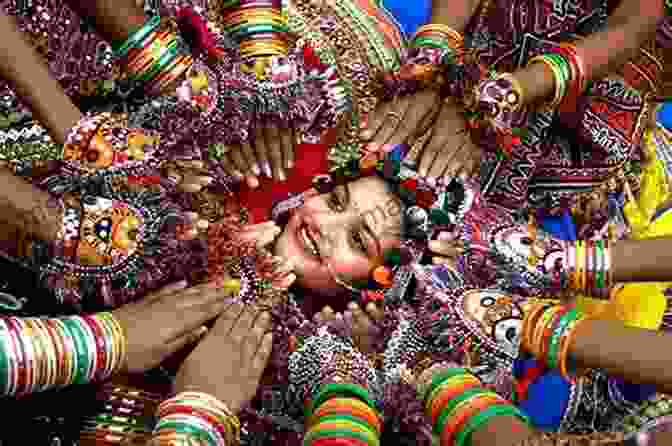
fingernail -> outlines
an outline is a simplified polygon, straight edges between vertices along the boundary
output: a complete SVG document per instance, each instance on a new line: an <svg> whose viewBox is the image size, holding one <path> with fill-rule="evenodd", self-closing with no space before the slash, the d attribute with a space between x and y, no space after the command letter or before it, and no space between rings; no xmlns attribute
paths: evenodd
<svg viewBox="0 0 672 446"><path fill-rule="evenodd" d="M288 163L288 169L292 169L294 166L294 160L289 159L287 165Z"/></svg>
<svg viewBox="0 0 672 446"><path fill-rule="evenodd" d="M453 237L453 235L449 232L445 231L442 231L438 234L437 239L440 241L448 241L452 239Z"/></svg>
<svg viewBox="0 0 672 446"><path fill-rule="evenodd" d="M439 251L443 249L443 244L441 241L435 240L433 240L429 242L429 248L434 251Z"/></svg>
<svg viewBox="0 0 672 446"><path fill-rule="evenodd" d="M192 220L196 220L199 218L199 214L194 212L186 212L185 215L188 219L194 221Z"/></svg>
<svg viewBox="0 0 672 446"><path fill-rule="evenodd" d="M252 168L253 173L258 176L261 175L261 170L258 164L255 164Z"/></svg>
<svg viewBox="0 0 672 446"><path fill-rule="evenodd" d="M361 137L366 140L366 139L370 139L373 135L371 131L366 129L362 131L361 130L360 135Z"/></svg>
<svg viewBox="0 0 672 446"><path fill-rule="evenodd" d="M182 289L186 288L188 284L187 280L182 280L172 285L173 288L178 289Z"/></svg>
<svg viewBox="0 0 672 446"><path fill-rule="evenodd" d="M279 173L279 177L281 181L286 181L286 175L284 171L284 170L281 169Z"/></svg>
<svg viewBox="0 0 672 446"><path fill-rule="evenodd" d="M266 177L268 178L272 178L272 174L271 170L270 165L267 161L262 164L262 168Z"/></svg>
<svg viewBox="0 0 672 446"><path fill-rule="evenodd" d="M198 328L194 334L194 336L197 338L195 339L199 339L206 335L208 331L208 328L205 326L201 326L199 329Z"/></svg>
<svg viewBox="0 0 672 446"><path fill-rule="evenodd" d="M201 219L201 220L198 221L196 225L199 229L203 229L204 230L209 228L209 222L206 220Z"/></svg>
<svg viewBox="0 0 672 446"><path fill-rule="evenodd" d="M288 275L282 280L281 285L282 288L288 288L295 282L296 278L297 278L295 274L291 273Z"/></svg>
<svg viewBox="0 0 672 446"><path fill-rule="evenodd" d="M250 188L254 189L258 188L260 184L258 179L256 178L258 177L248 177L247 179L247 183Z"/></svg>

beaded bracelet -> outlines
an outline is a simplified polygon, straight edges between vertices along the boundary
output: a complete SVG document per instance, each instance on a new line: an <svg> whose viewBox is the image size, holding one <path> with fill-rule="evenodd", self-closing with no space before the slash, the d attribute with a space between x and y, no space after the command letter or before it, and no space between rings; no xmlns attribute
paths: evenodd
<svg viewBox="0 0 672 446"><path fill-rule="evenodd" d="M240 436L240 424L237 418L223 402L208 394L197 392L182 392L160 404L156 413L158 421L152 434L156 445L189 444L193 442L198 442L212 446L225 446L239 443Z"/></svg>
<svg viewBox="0 0 672 446"><path fill-rule="evenodd" d="M0 319L0 390L3 395L22 395L74 384L105 380L120 369L125 364L125 349L126 341L118 321L110 313L101 313L96 315L80 317L76 316L58 319L26 318L17 318L11 317Z"/></svg>

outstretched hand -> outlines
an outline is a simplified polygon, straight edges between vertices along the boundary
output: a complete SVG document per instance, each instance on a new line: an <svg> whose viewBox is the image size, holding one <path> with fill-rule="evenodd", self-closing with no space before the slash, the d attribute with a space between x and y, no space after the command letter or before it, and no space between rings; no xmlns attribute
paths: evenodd
<svg viewBox="0 0 672 446"><path fill-rule="evenodd" d="M439 93L434 90L423 90L411 96L397 97L391 101L381 103L369 117L360 134L361 138L366 142L380 146L387 144L412 144L414 140L424 134L432 125L441 107L441 99Z"/></svg>
<svg viewBox="0 0 672 446"><path fill-rule="evenodd" d="M208 393L226 404L229 409L236 413L254 396L272 351L273 343L271 314L264 312L258 312L252 307L235 303L230 305L218 320L207 336L190 355L179 370L175 382L175 391L196 391Z"/></svg>
<svg viewBox="0 0 672 446"><path fill-rule="evenodd" d="M186 282L166 287L138 302L125 305L112 312L121 325L127 339L127 356L124 371L130 373L138 373L155 367L174 353L201 338L206 331L204 324L218 316L230 303L229 298L236 292L236 288L225 282L206 284L186 289Z"/></svg>
<svg viewBox="0 0 672 446"><path fill-rule="evenodd" d="M469 177L477 173L480 166L481 149L473 143L459 105L451 100L445 100L442 104L437 118L433 125L430 138L424 146L420 155L418 172L423 176L436 178L444 176L453 178L459 176Z"/></svg>

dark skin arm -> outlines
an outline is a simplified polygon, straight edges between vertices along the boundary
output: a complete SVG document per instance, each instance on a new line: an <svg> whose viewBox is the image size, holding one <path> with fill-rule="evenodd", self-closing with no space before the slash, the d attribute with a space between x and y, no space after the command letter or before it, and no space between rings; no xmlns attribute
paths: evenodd
<svg viewBox="0 0 672 446"><path fill-rule="evenodd" d="M635 56L643 43L655 34L657 21L664 16L663 0L623 0L610 16L604 30L589 36L576 45L578 52L583 58L586 68L586 75L588 79L599 79L613 72L619 67ZM515 74L522 86L525 93L525 101L529 104L538 103L554 93L554 79L542 64L535 64L530 67L519 70Z"/></svg>
<svg viewBox="0 0 672 446"><path fill-rule="evenodd" d="M143 8L137 4L135 0L98 0L94 1L86 0L66 0L66 3L76 12L80 15L91 18L95 24L96 30L104 39L110 42L120 40L124 40L135 30L142 26L145 21L145 17Z"/></svg>
<svg viewBox="0 0 672 446"><path fill-rule="evenodd" d="M16 93L26 104L30 106L36 119L42 123L48 130L55 142L64 143L68 129L78 122L82 115L66 95L57 81L51 78L47 67L17 29L14 21L3 13L0 17L0 41L4 42L0 49L0 76L10 83Z"/></svg>
<svg viewBox="0 0 672 446"><path fill-rule="evenodd" d="M672 336L666 332L626 327L618 321L595 320L583 323L578 326L569 351L570 357L578 366L588 368L600 368L612 375L622 377L633 383L656 385L660 392L668 393L672 391L672 359L668 353Z"/></svg>

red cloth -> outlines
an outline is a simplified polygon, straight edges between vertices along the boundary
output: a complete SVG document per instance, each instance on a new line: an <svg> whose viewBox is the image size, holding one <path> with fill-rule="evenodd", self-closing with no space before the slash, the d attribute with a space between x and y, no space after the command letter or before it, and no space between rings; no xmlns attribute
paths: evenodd
<svg viewBox="0 0 672 446"><path fill-rule="evenodd" d="M324 143L316 144L301 144L295 147L295 166L288 174L288 180L283 182L265 178L260 178L260 186L255 189L251 189L244 183L240 185L238 195L241 204L249 210L252 222L259 223L270 219L270 209L277 202L288 198L290 193L297 194L309 189L312 185L312 179L319 174L325 174L329 172L328 150L330 146L327 142L333 141L333 134L328 134L323 139Z"/></svg>

